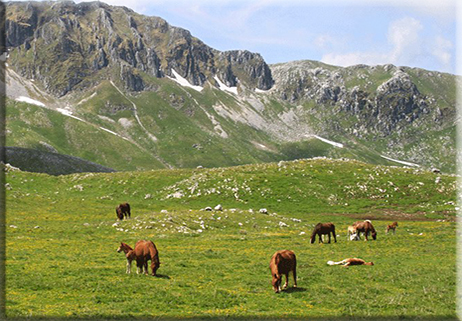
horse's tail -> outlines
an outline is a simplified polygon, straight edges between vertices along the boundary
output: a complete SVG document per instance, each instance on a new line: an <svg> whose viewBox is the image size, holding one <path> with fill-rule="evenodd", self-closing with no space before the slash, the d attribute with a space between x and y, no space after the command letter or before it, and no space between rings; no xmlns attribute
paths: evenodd
<svg viewBox="0 0 462 321"><path fill-rule="evenodd" d="M160 265L159 257L157 249L155 245L152 241L150 241L152 245L152 246L149 247L149 249L152 262L153 260L156 264Z"/></svg>

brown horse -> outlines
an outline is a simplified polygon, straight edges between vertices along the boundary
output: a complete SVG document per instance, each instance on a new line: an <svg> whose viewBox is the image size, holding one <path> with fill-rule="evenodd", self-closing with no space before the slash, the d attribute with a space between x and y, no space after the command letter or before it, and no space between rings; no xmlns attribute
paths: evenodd
<svg viewBox="0 0 462 321"><path fill-rule="evenodd" d="M323 243L322 239L322 235L328 234L329 238L328 244L329 243L331 243L331 237L330 232L333 236L336 243L335 225L332 223L318 223L314 228L311 237L311 244L315 243L316 235L320 236L319 237L319 243Z"/></svg>
<svg viewBox="0 0 462 321"><path fill-rule="evenodd" d="M365 262L364 260L357 258L347 258L347 259L337 262L332 261L328 261L327 264L330 265L342 265L345 267L347 267L351 265L374 265L374 263L372 262Z"/></svg>
<svg viewBox="0 0 462 321"><path fill-rule="evenodd" d="M281 250L274 253L271 259L270 264L270 268L272 276L272 285L275 292L278 293L282 290L280 286L282 279L282 275L286 275L285 276L286 281L283 287L283 289L287 288L288 284L288 276L291 271L293 272L294 287L297 287L296 274L296 257L293 251L287 250Z"/></svg>
<svg viewBox="0 0 462 321"><path fill-rule="evenodd" d="M398 224L395 220L395 222L391 223L393 224L387 225L386 232L388 235L389 230L393 230L393 234L395 234L396 226L397 228Z"/></svg>
<svg viewBox="0 0 462 321"><path fill-rule="evenodd" d="M144 274L148 275L148 261L151 260L151 265L152 275L156 277L156 272L160 265L160 263L157 249L152 241L141 240L136 243L135 249L133 249L125 243L121 243L120 247L117 249L117 253L122 251L126 254L127 262L127 269L126 273L131 273L131 264L133 260L136 260L137 268L137 274L142 273L144 268Z"/></svg>
<svg viewBox="0 0 462 321"><path fill-rule="evenodd" d="M364 233L365 237L365 241L368 241L368 237L370 233L371 234L373 239L376 240L377 234L377 233L372 224L371 221L367 220L363 221L358 221L354 223L353 222L353 227L355 227L359 237L360 233Z"/></svg>
<svg viewBox="0 0 462 321"><path fill-rule="evenodd" d="M125 218L130 218L131 215L130 210L130 205L127 203L120 203L116 208L116 214L119 220L123 220L125 215Z"/></svg>

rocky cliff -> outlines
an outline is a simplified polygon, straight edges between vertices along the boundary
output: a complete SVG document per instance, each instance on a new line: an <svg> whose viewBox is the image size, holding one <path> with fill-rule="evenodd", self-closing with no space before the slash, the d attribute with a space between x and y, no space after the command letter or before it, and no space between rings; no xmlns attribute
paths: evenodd
<svg viewBox="0 0 462 321"><path fill-rule="evenodd" d="M108 77L108 72L121 78L126 89L130 91L142 91L146 89L143 79L144 74L160 78L167 76L173 77L173 69L193 85L203 86L208 82L215 84L213 77L217 75L221 81L229 86L237 86L239 82L248 87L267 90L274 84L269 67L260 55L246 51L236 51L222 52L212 49L183 29L171 26L162 18L142 16L124 7L113 7L100 2L86 2L77 4L67 1L61 2L11 2L7 3L6 34L7 46L15 50L9 62L22 76L42 81L49 92L57 96L62 96L73 90L89 88L98 79Z"/></svg>

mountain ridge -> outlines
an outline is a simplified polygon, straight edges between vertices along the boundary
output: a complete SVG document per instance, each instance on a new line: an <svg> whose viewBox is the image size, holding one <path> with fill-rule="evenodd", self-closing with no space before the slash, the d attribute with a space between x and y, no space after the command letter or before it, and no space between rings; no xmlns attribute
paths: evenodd
<svg viewBox="0 0 462 321"><path fill-rule="evenodd" d="M455 113L456 89L461 79L450 74L392 65L339 67L308 60L268 65L260 54L240 50L221 52L206 45L187 30L170 26L163 18L142 16L129 9L96 2L75 4L71 2L27 3L7 2L7 39L9 46L8 67L10 94L9 108L13 110L10 127L21 127L34 122L25 115L23 104L16 99L27 94L53 110L64 110L89 125L80 133L93 132L86 137L96 146L102 143L93 137L95 128L126 142L111 145L120 159L127 159L119 145L131 142L135 153L146 160L134 166L124 163L116 164L104 153L94 149L89 160L117 169L144 169L166 167L224 166L318 156L355 158L374 163L389 163L382 156L430 167L439 167L452 172L455 168ZM72 144L84 139L66 130L67 142L53 137L52 130L36 126L22 137L12 134L7 142L15 146L32 147L41 141L53 146L59 152L85 158L89 152L81 149L84 143ZM59 126L68 126L70 121L45 112L44 117L54 119ZM342 144L342 148L314 138L319 137ZM150 166L148 159L156 159Z"/></svg>

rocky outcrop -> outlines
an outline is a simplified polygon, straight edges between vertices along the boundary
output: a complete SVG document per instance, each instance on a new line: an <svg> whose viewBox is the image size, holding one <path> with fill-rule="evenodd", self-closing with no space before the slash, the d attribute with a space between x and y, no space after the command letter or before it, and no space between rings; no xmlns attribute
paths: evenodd
<svg viewBox="0 0 462 321"><path fill-rule="evenodd" d="M214 83L213 76L218 76L227 86L237 86L238 82L247 87L268 90L274 83L268 66L260 55L245 51L220 52L209 47L193 36L186 30L171 26L161 18L141 16L126 8L109 6L98 2L76 4L70 1L56 3L16 2L7 4L6 39L12 53L9 64L23 76L39 80L44 83L48 91L57 96L62 96L79 87L85 87L89 83L82 80L90 75L94 78L110 73L105 69L119 69L111 74L120 74L127 90L136 91L146 90L142 73L156 77L173 76L173 69L193 85L203 86L207 81Z"/></svg>

